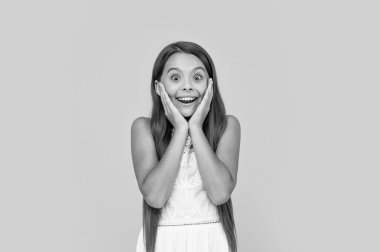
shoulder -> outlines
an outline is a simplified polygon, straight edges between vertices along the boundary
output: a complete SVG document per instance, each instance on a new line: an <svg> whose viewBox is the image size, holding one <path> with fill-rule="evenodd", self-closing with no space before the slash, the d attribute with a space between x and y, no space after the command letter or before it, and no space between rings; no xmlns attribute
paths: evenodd
<svg viewBox="0 0 380 252"><path fill-rule="evenodd" d="M145 117L140 116L142 117L137 117L132 123L132 127L131 125L132 130L137 129L135 128L148 127L150 126L150 122L151 118Z"/></svg>
<svg viewBox="0 0 380 252"><path fill-rule="evenodd" d="M233 130L236 131L240 132L241 128L240 123L237 117L233 115L226 115L227 121L227 126L228 128Z"/></svg>
<svg viewBox="0 0 380 252"><path fill-rule="evenodd" d="M239 121L237 117L233 115L226 115L227 120L232 123L237 124L241 125L240 124Z"/></svg>
<svg viewBox="0 0 380 252"><path fill-rule="evenodd" d="M222 140L224 137L224 141L228 141L226 142L231 146L240 144L241 132L241 128L240 123L237 117L232 115L226 115L226 119L227 123L224 133L223 131Z"/></svg>
<svg viewBox="0 0 380 252"><path fill-rule="evenodd" d="M225 129L220 140L221 149L233 149L239 146L240 145L241 129L240 123L237 117L236 117L232 115L226 115L227 124Z"/></svg>
<svg viewBox="0 0 380 252"><path fill-rule="evenodd" d="M151 118L140 116L142 117L137 117L132 123L131 128L131 132L132 136L137 136L141 137L141 133L142 134L150 136L151 135L150 122Z"/></svg>

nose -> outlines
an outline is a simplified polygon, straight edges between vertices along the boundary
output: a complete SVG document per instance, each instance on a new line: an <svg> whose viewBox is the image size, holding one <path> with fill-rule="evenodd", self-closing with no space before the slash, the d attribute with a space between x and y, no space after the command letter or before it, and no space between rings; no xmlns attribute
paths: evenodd
<svg viewBox="0 0 380 252"><path fill-rule="evenodd" d="M192 90L193 89L191 81L185 80L184 79L184 84L182 88L184 90L189 89L187 90Z"/></svg>

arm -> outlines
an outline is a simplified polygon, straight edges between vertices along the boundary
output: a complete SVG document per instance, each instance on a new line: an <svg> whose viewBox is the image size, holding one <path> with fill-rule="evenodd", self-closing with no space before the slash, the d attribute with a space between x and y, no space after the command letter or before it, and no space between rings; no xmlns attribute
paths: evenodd
<svg viewBox="0 0 380 252"><path fill-rule="evenodd" d="M201 127L190 127L190 132L192 140L193 146L204 187L210 199L214 204L219 205L225 203L230 197L235 187L237 179L238 164L240 143L240 125L238 119L233 116L227 116L227 126L225 131L219 142L216 153L214 153L206 138Z"/></svg>
<svg viewBox="0 0 380 252"><path fill-rule="evenodd" d="M183 129L175 130L173 137L164 154L161 160L159 162L158 160L154 143L153 137L151 134L149 123L145 118L141 117L132 122L131 133L132 156L135 173L139 186L139 188L146 202L154 208L159 208L163 207L171 193L175 180L178 174L181 158L183 152L188 131L188 129Z"/></svg>

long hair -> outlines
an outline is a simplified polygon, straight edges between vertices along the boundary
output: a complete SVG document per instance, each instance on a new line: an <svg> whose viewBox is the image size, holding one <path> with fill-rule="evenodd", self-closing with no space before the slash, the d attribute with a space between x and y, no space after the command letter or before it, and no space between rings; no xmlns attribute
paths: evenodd
<svg viewBox="0 0 380 252"><path fill-rule="evenodd" d="M155 91L155 80L160 80L163 70L168 59L173 53L187 53L192 54L198 57L204 65L209 75L213 80L213 97L211 101L209 112L204 121L202 129L208 141L214 152L216 151L219 141L225 129L227 124L225 107L218 88L218 83L214 64L210 56L202 47L195 43L183 41L179 41L167 45L159 54L156 59L153 67L151 83L151 94L153 103L150 126L154 140L158 159L160 160L164 154L171 140L173 127L165 115L165 111L159 96ZM144 241L147 252L155 252L155 247L157 234L158 224L161 212L161 208L155 208L151 206L143 199L143 219ZM218 214L223 226L224 232L228 242L230 252L237 252L237 239L231 197L225 204L217 205Z"/></svg>

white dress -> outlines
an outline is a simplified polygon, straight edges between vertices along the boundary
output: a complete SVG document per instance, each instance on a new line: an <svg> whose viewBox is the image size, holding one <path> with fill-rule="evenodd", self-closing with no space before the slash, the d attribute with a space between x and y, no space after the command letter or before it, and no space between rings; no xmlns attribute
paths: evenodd
<svg viewBox="0 0 380 252"><path fill-rule="evenodd" d="M173 188L171 195L162 209L157 232L156 243L156 252L228 252L228 243L220 220L219 219L216 206L210 200L204 189L199 171L195 154L192 147L190 134L188 135L180 164L180 169ZM136 252L146 252L143 240L143 228L141 226L137 241Z"/></svg>

